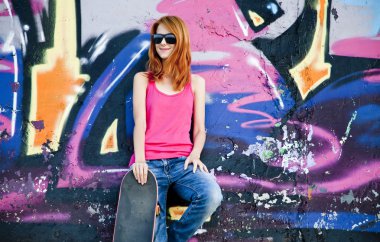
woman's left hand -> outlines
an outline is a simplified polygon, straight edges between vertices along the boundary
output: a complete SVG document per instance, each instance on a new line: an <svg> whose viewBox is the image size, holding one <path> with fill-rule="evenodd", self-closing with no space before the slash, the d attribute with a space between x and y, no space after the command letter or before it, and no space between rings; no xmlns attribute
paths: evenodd
<svg viewBox="0 0 380 242"><path fill-rule="evenodd" d="M198 166L200 170L208 173L208 170L205 164L201 161L199 156L194 154L190 154L185 161L184 166L184 170L186 170L187 169L189 164L192 163L193 163L193 172L194 174L196 170Z"/></svg>

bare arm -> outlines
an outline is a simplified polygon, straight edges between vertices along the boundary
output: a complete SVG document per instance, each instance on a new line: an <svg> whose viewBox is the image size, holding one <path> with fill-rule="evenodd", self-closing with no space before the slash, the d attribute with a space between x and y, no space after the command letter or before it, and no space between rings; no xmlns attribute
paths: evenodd
<svg viewBox="0 0 380 242"><path fill-rule="evenodd" d="M133 166L133 170L135 177L139 183L144 184L146 181L147 171L147 167L145 157L145 143L146 121L146 89L148 84L148 80L145 74L140 72L134 76L133 87L133 115L135 124L133 132L134 149L135 159L135 165Z"/></svg>
<svg viewBox="0 0 380 242"><path fill-rule="evenodd" d="M205 80L201 77L197 76L199 77L195 79L194 86L194 95L195 93L194 102L194 120L193 137L194 145L193 149L191 153L195 155L199 158L204 146L206 138L205 125Z"/></svg>
<svg viewBox="0 0 380 242"><path fill-rule="evenodd" d="M205 142L206 138L205 123L205 94L206 96L205 80L201 77L197 75L193 75L192 82L194 90L194 119L193 126L194 124L193 133L193 141L194 143L192 152L188 158L185 162L185 170L189 162L194 164L194 173L198 165L201 170L208 172L207 168L200 160L200 155L203 149Z"/></svg>

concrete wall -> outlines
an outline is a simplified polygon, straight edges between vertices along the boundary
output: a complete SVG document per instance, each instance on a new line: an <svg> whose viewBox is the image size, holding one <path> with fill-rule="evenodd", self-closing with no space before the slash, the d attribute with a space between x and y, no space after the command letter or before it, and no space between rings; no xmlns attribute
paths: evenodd
<svg viewBox="0 0 380 242"><path fill-rule="evenodd" d="M111 241L120 181L132 152L132 79L135 72L144 70L149 40L149 27L155 19L168 14L181 16L190 28L193 72L205 77L207 86L206 115L207 139L202 158L215 175L223 191L224 199L220 208L191 241L374 241L380 237L380 41L380 2L376 0L269 0L262 1L235 0L143 0L90 0L72 1L25 0L21 1L0 0L0 230L6 241Z"/></svg>

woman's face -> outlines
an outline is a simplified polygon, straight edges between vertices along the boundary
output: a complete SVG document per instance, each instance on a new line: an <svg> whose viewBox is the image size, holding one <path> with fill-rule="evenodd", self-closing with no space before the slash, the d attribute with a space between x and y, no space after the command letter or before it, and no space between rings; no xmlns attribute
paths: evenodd
<svg viewBox="0 0 380 242"><path fill-rule="evenodd" d="M153 38L155 42L155 47L157 52L161 59L165 59L168 58L173 51L175 44L176 40L174 34L170 33L168 29L162 24L159 24L157 28L156 34L155 34Z"/></svg>

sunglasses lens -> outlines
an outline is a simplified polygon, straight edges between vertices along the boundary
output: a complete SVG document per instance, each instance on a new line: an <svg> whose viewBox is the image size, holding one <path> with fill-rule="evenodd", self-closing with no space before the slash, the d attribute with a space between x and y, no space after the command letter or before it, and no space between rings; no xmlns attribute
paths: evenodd
<svg viewBox="0 0 380 242"><path fill-rule="evenodd" d="M158 34L154 34L153 36L153 40L155 44L160 44L162 41L164 37L163 36Z"/></svg>
<svg viewBox="0 0 380 242"><path fill-rule="evenodd" d="M176 42L176 37L173 35L168 35L165 37L165 41L169 44L175 44Z"/></svg>

